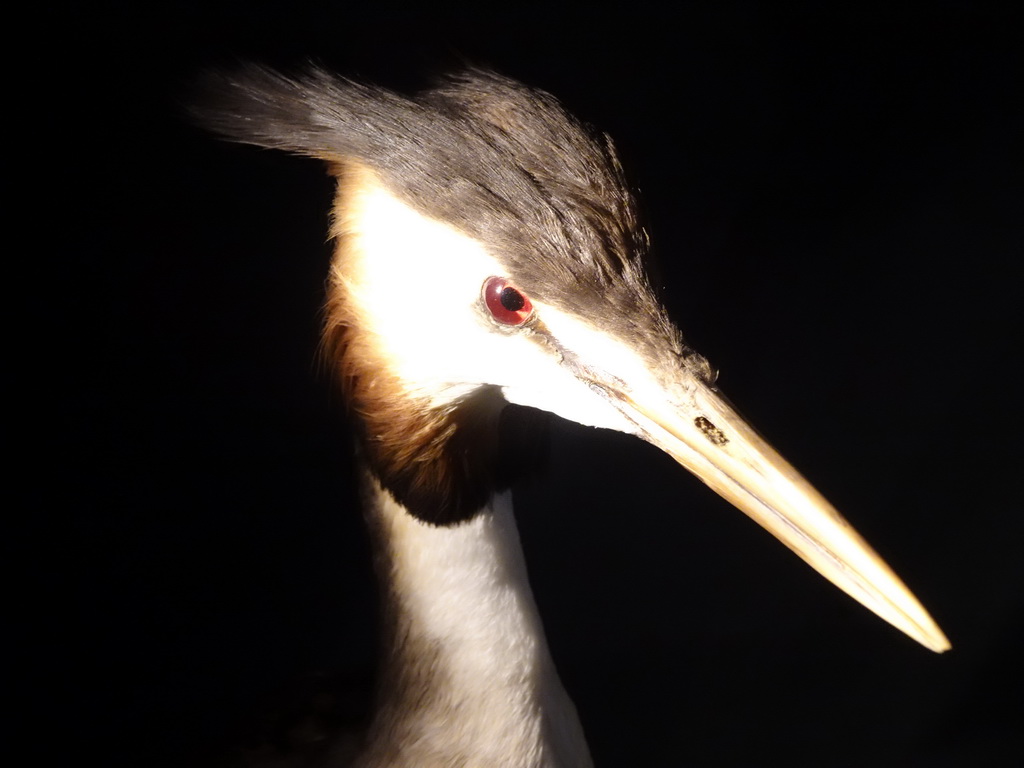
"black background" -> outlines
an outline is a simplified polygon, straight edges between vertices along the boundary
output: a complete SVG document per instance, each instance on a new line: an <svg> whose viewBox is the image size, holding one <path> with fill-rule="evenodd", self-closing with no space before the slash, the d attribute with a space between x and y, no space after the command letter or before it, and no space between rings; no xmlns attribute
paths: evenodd
<svg viewBox="0 0 1024 768"><path fill-rule="evenodd" d="M18 171L12 230L26 234L11 263L18 330L10 334L27 362L7 375L29 390L12 402L16 504L12 590L29 611L9 625L28 652L13 658L16 711L41 729L15 727L12 743L39 750L51 764L99 760L140 765L300 764L290 754L317 754L318 739L366 706L374 656L374 586L351 479L350 438L339 396L317 362L319 310L330 249L325 237L332 182L315 162L214 141L183 118L189 85L204 68L249 60L290 68L311 57L342 74L411 89L468 59L553 92L576 114L614 135L647 212L669 309L692 344L723 372L719 383L733 401L858 527L928 606L955 646L944 657L927 652L852 602L658 451L627 437L556 422L546 472L516 492L523 544L550 644L599 766L1006 766L1023 757L1021 650L1022 523L1020 487L1019 266L1022 249L1020 24L1009 6L939 3L820 10L817 4L677 6L670 16L635 3L618 6L379 6L333 2L208 2L150 8L124 3L48 7L7 34L27 48L9 68L7 166Z"/></svg>

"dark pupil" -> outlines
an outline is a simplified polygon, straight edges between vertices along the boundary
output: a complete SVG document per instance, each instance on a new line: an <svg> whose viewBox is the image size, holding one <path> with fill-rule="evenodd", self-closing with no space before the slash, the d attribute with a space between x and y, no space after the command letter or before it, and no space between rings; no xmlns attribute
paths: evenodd
<svg viewBox="0 0 1024 768"><path fill-rule="evenodd" d="M503 307L509 311L516 312L522 309L525 304L525 299L517 290L511 287L505 287L500 294L500 301Z"/></svg>

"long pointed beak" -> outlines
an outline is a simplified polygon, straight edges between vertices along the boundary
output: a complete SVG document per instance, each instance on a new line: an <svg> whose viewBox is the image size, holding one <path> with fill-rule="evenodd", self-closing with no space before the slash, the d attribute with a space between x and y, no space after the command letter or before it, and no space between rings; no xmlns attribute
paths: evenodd
<svg viewBox="0 0 1024 768"><path fill-rule="evenodd" d="M623 392L618 386L602 387L610 401L636 426L639 435L668 453L714 490L764 527L827 579L888 622L933 651L942 652L952 647L946 637L908 588L826 499L762 438L708 385L694 376L686 384L685 404L672 403L661 391Z"/></svg>

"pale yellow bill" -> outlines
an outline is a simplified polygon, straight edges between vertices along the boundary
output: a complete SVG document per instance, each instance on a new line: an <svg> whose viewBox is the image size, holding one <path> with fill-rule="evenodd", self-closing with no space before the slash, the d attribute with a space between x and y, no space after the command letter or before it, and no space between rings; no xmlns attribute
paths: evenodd
<svg viewBox="0 0 1024 768"><path fill-rule="evenodd" d="M685 406L669 406L659 397L647 399L634 393L621 400L618 407L641 428L644 437L668 453L727 500L758 522L831 582L891 624L933 651L942 652L951 648L947 638L907 587L849 524L790 464L759 436L713 389L698 382Z"/></svg>

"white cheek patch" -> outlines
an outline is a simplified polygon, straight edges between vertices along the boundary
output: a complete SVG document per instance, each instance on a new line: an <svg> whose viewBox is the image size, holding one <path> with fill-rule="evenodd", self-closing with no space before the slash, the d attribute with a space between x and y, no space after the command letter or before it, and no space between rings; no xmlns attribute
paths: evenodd
<svg viewBox="0 0 1024 768"><path fill-rule="evenodd" d="M586 425L612 429L633 434L638 430L605 397L575 375L569 364L551 365L552 352L535 344L538 360L526 370L528 375L509 382L504 389L506 398L515 403L532 406L555 413L567 419ZM576 362L587 366L604 381L628 383L630 391L658 387L643 362L629 346L586 322L550 306L534 302L536 310L553 338L566 354L574 356Z"/></svg>
<svg viewBox="0 0 1024 768"><path fill-rule="evenodd" d="M555 348L538 340L528 328L504 333L481 306L481 290L488 276L506 276L503 266L479 242L455 228L420 213L390 193L373 173L363 170L349 174L337 209L335 233L344 237L344 254L332 277L344 287L362 332L369 335L383 365L405 383L409 396L426 398L432 405L446 406L481 385L498 385L510 402L539 408L583 424L634 433L634 426L588 384L576 377ZM538 316L560 345L585 362L597 361L596 369L639 384L650 378L640 360L626 345L582 321L549 306L533 302Z"/></svg>
<svg viewBox="0 0 1024 768"><path fill-rule="evenodd" d="M410 394L420 394L438 402L448 401L480 383L492 383L494 369L501 360L495 349L504 339L487 327L478 307L483 283L488 276L504 274L501 266L478 242L454 228L419 213L386 190L372 173L356 174L347 186L343 210L338 211L338 230L345 238L346 258L335 279L345 285L349 300L362 321L362 331L372 335L383 363L409 386Z"/></svg>

